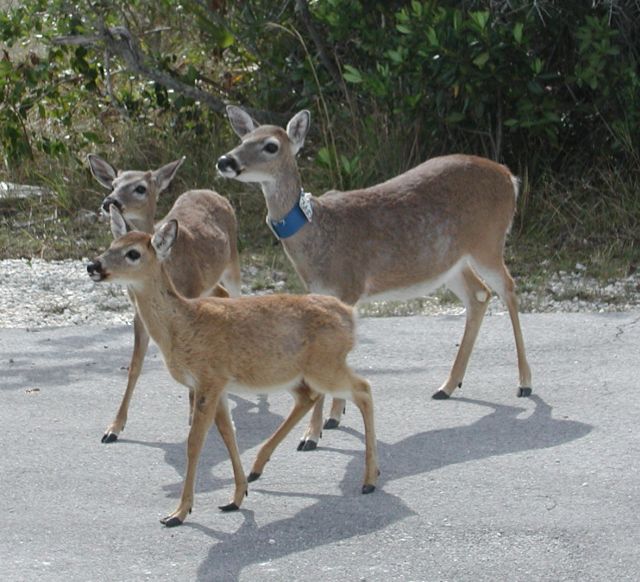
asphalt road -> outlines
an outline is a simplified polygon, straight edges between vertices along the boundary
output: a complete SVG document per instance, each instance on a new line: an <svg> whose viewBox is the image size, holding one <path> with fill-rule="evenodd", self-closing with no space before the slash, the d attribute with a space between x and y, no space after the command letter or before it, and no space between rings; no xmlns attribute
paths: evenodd
<svg viewBox="0 0 640 582"><path fill-rule="evenodd" d="M368 319L360 321L360 343L350 362L373 383L381 475L378 489L372 495L360 495L364 456L361 418L350 404L341 429L325 432L318 451L296 452L302 425L279 448L239 512L223 514L216 507L230 500L233 475L222 443L214 428L201 458L194 511L182 527L167 530L157 521L176 506L184 471L188 393L171 380L156 349L150 354L130 410L128 426L117 443L105 445L99 441L119 402L125 383L132 333L129 328L74 327L39 331L0 330L0 514L0 578L4 581L233 580L262 581L318 580L327 581L638 580L640 570L640 415L639 382L640 314L556 314L523 316L523 328L534 379L534 396L516 399L517 374L511 329L506 315L486 318L462 389L448 402L429 399L446 376L464 321L457 316ZM232 398L233 414L246 472L261 441L275 428L291 404L289 395L265 398Z"/></svg>

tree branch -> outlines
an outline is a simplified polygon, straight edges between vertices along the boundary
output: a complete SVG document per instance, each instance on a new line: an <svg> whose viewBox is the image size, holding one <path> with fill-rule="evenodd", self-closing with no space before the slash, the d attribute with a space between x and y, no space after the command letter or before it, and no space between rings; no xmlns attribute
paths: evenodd
<svg viewBox="0 0 640 582"><path fill-rule="evenodd" d="M53 43L60 45L73 45L97 48L101 48L110 54L118 56L125 64L129 72L154 81L185 96L202 103L214 111L226 116L226 102L205 91L183 82L172 75L153 66L151 60L141 49L138 42L131 34L127 27L121 26L108 28L101 24L96 35L61 36L53 39ZM242 106L251 115L263 121L269 121L282 123L286 122L285 116Z"/></svg>

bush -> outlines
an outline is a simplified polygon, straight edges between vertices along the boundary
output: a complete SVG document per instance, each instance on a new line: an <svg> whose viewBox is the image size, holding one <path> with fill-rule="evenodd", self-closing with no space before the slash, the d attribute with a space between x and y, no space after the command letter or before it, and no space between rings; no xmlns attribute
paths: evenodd
<svg viewBox="0 0 640 582"><path fill-rule="evenodd" d="M375 4L375 9L367 9L368 2L329 0L315 4L318 19L325 24L329 42L342 66L352 100L362 111L383 110L390 123L410 128L424 155L454 150L473 151L530 171L530 175L548 166L559 170L579 156L586 165L624 159L638 155L640 97L637 60L640 47L640 20L637 7L629 6L627 15L613 3L557 2L456 2L418 1ZM348 24L358 22L354 30Z"/></svg>

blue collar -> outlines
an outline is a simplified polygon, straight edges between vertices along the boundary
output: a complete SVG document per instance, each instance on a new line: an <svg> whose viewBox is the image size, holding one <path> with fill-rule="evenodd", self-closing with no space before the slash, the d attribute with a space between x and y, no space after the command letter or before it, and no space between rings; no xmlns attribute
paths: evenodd
<svg viewBox="0 0 640 582"><path fill-rule="evenodd" d="M299 197L297 202L294 206L280 221L274 221L268 215L266 220L267 224L278 239L285 239L290 237L297 233L300 229L312 220L313 210L311 203L311 194L305 192L301 189Z"/></svg>

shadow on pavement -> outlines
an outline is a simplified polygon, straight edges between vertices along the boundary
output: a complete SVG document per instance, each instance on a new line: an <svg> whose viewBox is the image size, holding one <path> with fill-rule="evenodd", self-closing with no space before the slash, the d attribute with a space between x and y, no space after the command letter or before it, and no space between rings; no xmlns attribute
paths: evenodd
<svg viewBox="0 0 640 582"><path fill-rule="evenodd" d="M535 394L529 399L535 403L535 409L523 419L518 417L528 409L466 398L456 398L461 402L488 408L491 412L471 425L419 433L393 444L377 442L382 473L377 492L366 496L355 494L363 468L363 450L328 449L351 457L341 484L342 495L301 495L317 501L292 517L258 526L252 510L241 510L245 521L236 532L229 534L199 524L192 518L182 526L197 529L216 541L198 571L198 580L222 579L235 581L245 567L335 542L384 528L415 513L399 499L383 491L384 484L391 481L424 474L450 465L530 450L559 446L585 436L593 429L590 425L575 421L551 418L552 407ZM298 535L288 536L286 547L277 543L283 531L294 531ZM252 490L267 494L290 497L297 493L274 493L254 486ZM363 441L362 434L352 429L342 429Z"/></svg>
<svg viewBox="0 0 640 582"><path fill-rule="evenodd" d="M262 395L256 403L231 394L228 399L235 404L232 414L237 430L237 442L241 453L262 443L269 434L273 433L283 420L281 415L270 412L268 399ZM231 496L233 485L233 477L230 465L228 477L220 478L212 475L212 469L218 465L229 460L228 452L214 424L209 432L198 463L198 474L196 482L196 493L214 491L226 488ZM169 498L180 498L183 482L182 478L186 472L186 438L189 428L185 423L185 441L168 443L119 438L117 442L107 446L136 445L164 451L164 461L175 470L180 480L163 487Z"/></svg>

